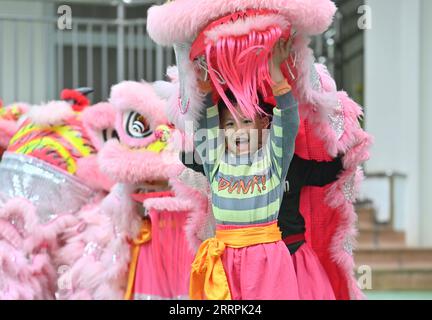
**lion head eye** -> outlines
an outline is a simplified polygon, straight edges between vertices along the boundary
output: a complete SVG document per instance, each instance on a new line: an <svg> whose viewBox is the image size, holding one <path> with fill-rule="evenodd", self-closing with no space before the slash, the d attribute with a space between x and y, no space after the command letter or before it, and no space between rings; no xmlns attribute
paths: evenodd
<svg viewBox="0 0 432 320"><path fill-rule="evenodd" d="M107 142L108 140L113 139L120 140L119 136L116 130L112 128L107 128L102 130L102 136L103 142Z"/></svg>
<svg viewBox="0 0 432 320"><path fill-rule="evenodd" d="M125 116L125 120L124 127L126 132L130 137L138 139L142 138L146 138L152 134L152 129L151 131L150 126L146 118L142 115L135 111L132 111Z"/></svg>

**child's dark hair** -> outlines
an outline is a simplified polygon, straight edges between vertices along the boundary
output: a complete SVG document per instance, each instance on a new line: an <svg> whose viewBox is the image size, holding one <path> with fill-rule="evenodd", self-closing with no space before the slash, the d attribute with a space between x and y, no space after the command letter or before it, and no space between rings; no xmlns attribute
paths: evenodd
<svg viewBox="0 0 432 320"><path fill-rule="evenodd" d="M273 114L273 105L265 101L264 98L261 93L258 92L258 97L259 101L258 104L263 112L258 116L263 117L269 117L271 121ZM237 101L233 93L229 90L228 90L224 92L231 103L235 104L238 102ZM223 99L221 97L218 102L218 110L220 115L223 110L227 109L227 107Z"/></svg>

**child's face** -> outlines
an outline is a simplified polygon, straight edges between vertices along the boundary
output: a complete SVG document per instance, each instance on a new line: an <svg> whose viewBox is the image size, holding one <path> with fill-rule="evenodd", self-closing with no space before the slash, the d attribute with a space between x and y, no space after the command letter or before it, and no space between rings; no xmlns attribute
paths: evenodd
<svg viewBox="0 0 432 320"><path fill-rule="evenodd" d="M262 147L263 135L263 129L268 128L269 122L269 117L264 117L256 116L255 119L248 119L244 117L239 117L239 121L237 122L234 117L227 108L224 108L220 116L220 128L225 130L225 136L227 148L229 152L237 156L247 154L253 154Z"/></svg>

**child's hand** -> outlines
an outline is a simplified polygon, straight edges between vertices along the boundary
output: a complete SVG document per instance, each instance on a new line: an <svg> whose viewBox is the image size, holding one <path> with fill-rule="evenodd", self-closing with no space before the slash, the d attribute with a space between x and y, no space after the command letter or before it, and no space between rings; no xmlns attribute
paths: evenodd
<svg viewBox="0 0 432 320"><path fill-rule="evenodd" d="M275 45L273 49L272 60L270 63L270 74L274 83L278 83L284 80L283 74L281 70L281 64L289 58L291 51L292 42L293 36L287 41L279 40Z"/></svg>

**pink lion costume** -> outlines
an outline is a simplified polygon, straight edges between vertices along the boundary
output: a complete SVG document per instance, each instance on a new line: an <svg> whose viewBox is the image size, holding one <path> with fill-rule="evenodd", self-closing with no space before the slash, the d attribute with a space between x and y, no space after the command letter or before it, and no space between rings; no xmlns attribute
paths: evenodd
<svg viewBox="0 0 432 320"><path fill-rule="evenodd" d="M0 166L0 268L2 276L0 286L0 299L53 299L56 289L57 274L60 268L57 262L59 252L64 244L63 239L67 230L79 225L78 212L84 208L96 205L106 194L106 184L99 181L102 175L95 170L96 150L82 122L82 106L77 109L74 104L63 101L52 101L45 105L31 107L16 133L11 139Z"/></svg>
<svg viewBox="0 0 432 320"><path fill-rule="evenodd" d="M70 281L73 289L63 295L63 299L188 299L189 272L193 256L185 236L184 227L189 214L198 207L207 208L207 196L199 196L200 192L189 187L176 177L185 169L178 156L183 137L169 123L164 113L165 102L156 92L162 95L171 85L159 83L159 87L143 82L125 81L111 88L110 102L116 110L115 122L119 140L108 141L103 147L98 157L101 170L117 183L98 208L89 213L86 222L78 236L69 241L71 252L77 247L77 258L60 280L65 282ZM85 255L78 255L85 247Z"/></svg>
<svg viewBox="0 0 432 320"><path fill-rule="evenodd" d="M224 90L227 86L234 94L244 114L252 116L258 112L257 101L257 90L270 99L269 88L271 81L268 68L268 64L274 44L280 39L294 38L291 56L282 69L291 86L299 104L302 123L296 144L296 154L307 160L326 161L343 154L344 171L336 182L324 188L307 187L302 191L300 208L306 222L306 241L313 250L327 273L336 299L360 299L365 298L358 286L353 272L354 264L352 253L356 231L354 226L356 219L353 204L362 176L361 163L367 160L371 139L360 127L358 119L362 114L361 108L343 92L337 92L336 85L324 66L314 65L313 52L308 47L310 37L324 32L330 25L337 8L331 0L176 0L149 8L147 29L150 37L159 44L175 47L180 79L180 92L171 98L171 115L176 118L175 125L183 128L187 120L196 121L202 109L203 99L199 92L196 74L199 69L206 70L216 90L230 109L231 103L226 98ZM199 235L198 229L206 228L202 218L194 217L199 227L189 226L190 237Z"/></svg>
<svg viewBox="0 0 432 320"><path fill-rule="evenodd" d="M19 127L19 122L23 117L29 108L28 104L22 103L15 103L8 106L2 106L0 100L0 157L6 149L8 145L10 140L15 133Z"/></svg>

